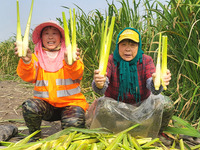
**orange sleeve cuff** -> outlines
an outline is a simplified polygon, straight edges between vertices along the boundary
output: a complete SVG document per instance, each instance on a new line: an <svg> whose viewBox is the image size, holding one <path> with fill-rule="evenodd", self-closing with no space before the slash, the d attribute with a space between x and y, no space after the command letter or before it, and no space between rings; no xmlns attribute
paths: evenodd
<svg viewBox="0 0 200 150"><path fill-rule="evenodd" d="M32 59L30 63L29 64L25 64L21 58L20 58L17 68L17 73L19 77L23 80L27 82L35 82L36 74L36 67L34 63L36 62Z"/></svg>
<svg viewBox="0 0 200 150"><path fill-rule="evenodd" d="M75 61L72 65L70 65L66 64L65 60L63 63L64 63L64 69L68 71L72 76L74 79L82 79L84 69L84 65L82 61L80 60Z"/></svg>

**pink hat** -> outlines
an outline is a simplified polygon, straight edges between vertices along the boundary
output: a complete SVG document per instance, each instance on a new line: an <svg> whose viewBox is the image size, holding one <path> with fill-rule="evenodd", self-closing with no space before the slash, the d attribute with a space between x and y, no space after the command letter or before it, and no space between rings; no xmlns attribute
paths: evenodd
<svg viewBox="0 0 200 150"><path fill-rule="evenodd" d="M62 36L62 37L66 37L64 35L64 31L63 27L58 24L57 22L53 21L48 21L40 24L36 27L35 28L33 31L32 36L33 43L35 44L39 42L40 39L41 41L41 32L43 28L48 26L52 26L58 29L60 32Z"/></svg>

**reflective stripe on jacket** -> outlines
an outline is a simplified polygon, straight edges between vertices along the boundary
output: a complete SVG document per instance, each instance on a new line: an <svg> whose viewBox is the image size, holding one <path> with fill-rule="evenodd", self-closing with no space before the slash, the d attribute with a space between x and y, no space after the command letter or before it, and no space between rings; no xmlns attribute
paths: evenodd
<svg viewBox="0 0 200 150"><path fill-rule="evenodd" d="M86 111L89 105L86 101L85 97L81 92L80 86L80 82L82 79L84 66L82 61L78 60L72 65L71 66L66 64L64 60L63 61L64 65L61 69L56 72L49 72L45 71L38 65L38 61L36 56L32 53L32 60L29 64L25 64L21 58L18 64L17 71L17 72L20 77L25 81L33 83L35 83L34 92L34 97L37 98L42 99L46 101L52 105L56 107L63 107L71 105L79 106L85 110Z"/></svg>

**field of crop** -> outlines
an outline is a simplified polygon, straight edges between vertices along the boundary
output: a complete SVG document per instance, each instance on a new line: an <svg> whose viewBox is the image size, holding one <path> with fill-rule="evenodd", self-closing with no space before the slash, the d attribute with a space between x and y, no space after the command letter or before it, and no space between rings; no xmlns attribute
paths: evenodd
<svg viewBox="0 0 200 150"><path fill-rule="evenodd" d="M94 10L87 14L78 6L77 7L76 15L77 21L77 42L78 46L81 50L81 57L85 65L84 76L81 83L82 91L86 97L88 102L90 103L100 96L92 91L91 84L93 77L93 71L98 68L100 49L101 23L109 16L116 16L110 53L114 52L115 46L115 41L120 30L121 30L125 27L133 27L139 30L141 33L143 43L142 48L145 53L151 56L156 63L159 36L160 32L164 35L168 36L168 67L171 71L172 75L172 80L167 90L162 92L173 100L176 110L175 115L189 122L193 127L199 131L200 127L200 81L199 74L200 76L200 4L198 0L187 0L183 1L171 0L165 6L158 1L154 1L151 3L147 0L135 2L134 0L131 8L127 0L121 0L121 8L117 9L114 4L109 4L105 14L101 14L98 10ZM21 80L16 74L16 67L19 59L14 54L14 47L15 37L10 37L10 39L0 43L0 82L2 81L9 80L16 81L21 84ZM145 14L141 16L138 12L139 3L144 3L146 10ZM29 43L32 50L33 50L34 46L30 39ZM62 18L57 18L58 22L63 25ZM14 93L8 93L3 96L9 95ZM65 10L68 14L68 9ZM4 98L1 95L0 98Z"/></svg>

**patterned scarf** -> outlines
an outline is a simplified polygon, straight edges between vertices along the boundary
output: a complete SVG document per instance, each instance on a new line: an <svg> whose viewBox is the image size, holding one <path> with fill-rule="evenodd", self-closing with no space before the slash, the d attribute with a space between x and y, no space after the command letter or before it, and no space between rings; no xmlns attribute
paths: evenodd
<svg viewBox="0 0 200 150"><path fill-rule="evenodd" d="M123 102L124 96L128 97L127 96L128 92L129 93L132 95L134 95L136 102L140 102L140 94L138 78L137 67L137 63L139 59L140 63L142 62L142 54L144 53L141 48L142 45L141 38L140 34L136 29L128 27L128 28L123 29L118 35L116 42L116 47L113 55L114 57L114 63L116 67L118 63L119 65L119 74L120 83L119 87L118 102L120 97L121 97ZM130 29L136 31L139 35L139 43L138 50L137 54L134 59L130 61L126 61L121 58L119 54L118 43L119 37L124 30L127 30L125 29Z"/></svg>

